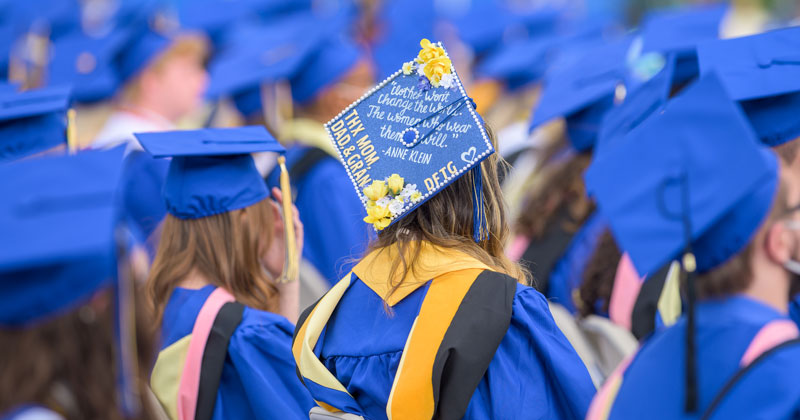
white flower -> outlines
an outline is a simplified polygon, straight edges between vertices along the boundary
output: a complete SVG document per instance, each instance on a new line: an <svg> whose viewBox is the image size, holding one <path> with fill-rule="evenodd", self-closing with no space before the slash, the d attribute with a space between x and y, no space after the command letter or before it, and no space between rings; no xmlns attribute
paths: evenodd
<svg viewBox="0 0 800 420"><path fill-rule="evenodd" d="M402 69L403 74L406 75L410 75L414 72L415 68L414 62L410 61L403 64Z"/></svg>
<svg viewBox="0 0 800 420"><path fill-rule="evenodd" d="M417 67L417 74L420 76L425 76L425 74L423 68L425 66L420 65L418 66Z"/></svg>
<svg viewBox="0 0 800 420"><path fill-rule="evenodd" d="M397 216L402 210L404 206L404 205L403 201L397 199L393 199L388 206L389 211L390 211L393 216Z"/></svg>
<svg viewBox="0 0 800 420"><path fill-rule="evenodd" d="M413 193L417 191L417 187L416 184L406 184L402 190L399 195L405 199L406 199L410 198Z"/></svg>
<svg viewBox="0 0 800 420"><path fill-rule="evenodd" d="M441 86L447 89L449 89L453 87L455 83L455 78L454 74L450 73L446 73L441 76L440 85Z"/></svg>
<svg viewBox="0 0 800 420"><path fill-rule="evenodd" d="M391 201L392 200L390 196L386 196L376 201L375 205L382 207L387 207Z"/></svg>

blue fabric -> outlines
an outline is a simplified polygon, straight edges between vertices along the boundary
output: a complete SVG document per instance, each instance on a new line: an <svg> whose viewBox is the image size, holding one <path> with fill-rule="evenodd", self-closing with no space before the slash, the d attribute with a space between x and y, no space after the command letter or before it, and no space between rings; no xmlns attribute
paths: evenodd
<svg viewBox="0 0 800 420"><path fill-rule="evenodd" d="M698 272L705 272L724 262L743 248L768 212L778 184L778 163L774 153L760 145L739 106L728 97L717 78L713 74L704 77L666 105L664 112L650 117L603 155L597 157L586 172L587 191L594 196L620 247L628 252L639 273L651 273L679 254L690 240L697 260ZM691 221L691 237L687 238L684 217Z"/></svg>
<svg viewBox="0 0 800 420"><path fill-rule="evenodd" d="M116 285L117 266L114 233L118 215L116 193L120 175L121 149L105 152L87 152L74 156L33 159L0 166L0 178L9 182L0 183L0 241L0 326L21 326L68 311L88 300L95 292Z"/></svg>
<svg viewBox="0 0 800 420"><path fill-rule="evenodd" d="M800 294L793 297L789 304L789 316L794 322L800 326Z"/></svg>
<svg viewBox="0 0 800 420"><path fill-rule="evenodd" d="M598 239L607 227L605 220L600 216L599 212L595 212L585 222L573 238L564 254L555 266L550 274L547 298L552 301L560 304L574 314L576 309L573 299L574 291L579 288L583 280L583 272L595 249Z"/></svg>
<svg viewBox="0 0 800 420"><path fill-rule="evenodd" d="M551 317L546 299L532 288L518 285L514 299L510 326L489 367L470 401L465 419L497 419L518 418L522 412L527 419L583 419L595 389L583 364ZM354 278L332 316L316 348L324 364L356 399L363 414L371 420L386 419L386 405L406 340L425 296L428 285L421 287L391 308L393 312L390 316L385 312L383 300L359 279Z"/></svg>
<svg viewBox="0 0 800 420"><path fill-rule="evenodd" d="M136 228L136 232L140 234L139 241L145 244L152 258L158 248L148 241L166 214L166 207L162 195L162 191L169 167L169 160L153 158L145 152L134 150L127 155L123 164L124 168L122 184L123 204L126 217Z"/></svg>
<svg viewBox="0 0 800 420"><path fill-rule="evenodd" d="M646 418L651 419L696 419L699 414L684 414L685 382L685 340L687 329L685 316L672 327L657 332L640 350L624 375L622 384L608 419ZM736 296L728 298L697 303L696 343L699 413L707 407L726 381L737 371L742 355L758 331L768 322L787 318L772 308L743 296ZM726 397L713 418L717 419L740 418L781 419L796 419L800 414L800 388L796 379L800 373L800 345L785 349L766 360L748 374Z"/></svg>
<svg viewBox="0 0 800 420"><path fill-rule="evenodd" d="M275 140L263 126L146 133L136 133L135 137L153 157L172 157L164 184L163 195L168 213L182 219L193 219L205 217L248 207L269 197L269 193L250 153L259 152L283 152L284 148Z"/></svg>
<svg viewBox="0 0 800 420"><path fill-rule="evenodd" d="M0 96L0 164L23 158L67 143L66 131L67 127L66 112L70 105L70 99L71 89L64 86L18 92L13 89L5 88Z"/></svg>
<svg viewBox="0 0 800 420"><path fill-rule="evenodd" d="M296 375L296 367L291 351L291 342L294 326L284 318L275 314L246 307L240 324L233 333L230 341L215 405L213 419L292 419L307 418L309 410L316 405ZM175 288L165 309L162 331L162 349L191 333L196 318L204 302L213 291L214 285L195 290Z"/></svg>
<svg viewBox="0 0 800 420"><path fill-rule="evenodd" d="M168 37L151 29L147 28L139 31L131 36L131 41L120 53L115 64L116 69L119 80L122 84L126 83L146 68L158 56L167 50L171 44L172 40Z"/></svg>
<svg viewBox="0 0 800 420"><path fill-rule="evenodd" d="M332 157L327 157L320 161L300 179L291 179L293 189L296 193L295 202L304 226L304 241L303 258L310 262L331 285L335 284L343 275L352 269L355 259L361 257L374 234L370 226L362 221L366 215L361 203L353 192L353 186L340 162ZM289 147L286 154L286 165L289 169L309 151L308 147L297 145ZM279 172L277 168L269 175L268 182L270 186L279 186Z"/></svg>

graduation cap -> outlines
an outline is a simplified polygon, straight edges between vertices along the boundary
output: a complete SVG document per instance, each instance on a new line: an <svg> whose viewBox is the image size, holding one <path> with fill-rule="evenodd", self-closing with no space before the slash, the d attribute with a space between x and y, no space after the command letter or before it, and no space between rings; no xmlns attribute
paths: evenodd
<svg viewBox="0 0 800 420"><path fill-rule="evenodd" d="M676 8L660 9L649 12L644 18L641 25L642 53L658 52L664 54L673 54L676 62L673 77L673 84L683 84L699 74L696 46L701 42L719 38L721 21L728 10L728 5L721 4L695 5Z"/></svg>
<svg viewBox="0 0 800 420"><path fill-rule="evenodd" d="M529 7L513 8L508 5L498 1L472 2L470 9L462 16L457 17L453 20L462 41L471 47L476 54L486 53L502 43L548 33L554 31L561 17L562 9L555 7Z"/></svg>
<svg viewBox="0 0 800 420"><path fill-rule="evenodd" d="M80 32L76 32L55 41L52 47L51 58L48 69L48 85L70 84L73 88L73 99L78 102L88 103L106 99L114 95L119 85L119 78L113 66L114 57L126 46L129 36L127 31L120 29L102 37L93 37Z"/></svg>
<svg viewBox="0 0 800 420"><path fill-rule="evenodd" d="M48 150L61 145L68 145L69 141L68 130L70 126L68 117L70 102L70 89L62 86L29 91L0 94L0 164L16 160Z"/></svg>
<svg viewBox="0 0 800 420"><path fill-rule="evenodd" d="M125 83L131 79L148 66L155 58L168 49L172 42L172 38L148 26L140 28L131 34L130 40L117 56L115 60L117 75L121 83Z"/></svg>
<svg viewBox="0 0 800 420"><path fill-rule="evenodd" d="M639 273L652 273L667 262L683 254L682 266L688 277L686 412L694 412L697 407L698 393L695 367L694 330L694 275L712 270L743 250L767 216L779 185L778 162L773 152L761 146L739 106L729 98L717 76L713 73L704 76L667 104L663 112L653 115L631 131L616 145L596 159L586 172L586 188L595 198L621 248L627 251Z"/></svg>
<svg viewBox="0 0 800 420"><path fill-rule="evenodd" d="M120 400L127 415L135 415L139 403L134 397L138 391L135 381L135 347L132 310L131 281L117 269L130 244L118 222L116 196L123 148L113 150L85 152L74 156L48 157L0 166L0 178L12 181L0 184L0 230L3 234L0 238L0 326L16 328L27 328L73 310L91 299L99 291L111 288L117 301L113 308L118 322L116 331Z"/></svg>
<svg viewBox="0 0 800 420"><path fill-rule="evenodd" d="M597 138L594 156L595 159L606 151L617 141L623 138L628 133L643 122L649 117L663 108L670 96L672 76L674 69L674 61L670 59L662 70L649 80L635 88L629 90L623 102L609 110L603 119Z"/></svg>
<svg viewBox="0 0 800 420"><path fill-rule="evenodd" d="M263 126L142 133L133 134L146 151L156 158L172 157L163 190L163 194L168 212L179 219L197 219L248 207L268 198L270 193L250 154L258 152L269 152L284 153L285 149L275 140ZM281 188L284 194L283 208L287 239L287 266L284 273L287 279L296 279L298 261L294 244L294 231L292 222L291 193L284 157L280 156L278 160L281 167Z"/></svg>
<svg viewBox="0 0 800 420"><path fill-rule="evenodd" d="M698 47L701 74L716 72L732 98L740 103L761 141L770 146L777 146L800 136L800 124L797 119L800 114L800 27L792 27L746 37L702 43Z"/></svg>
<svg viewBox="0 0 800 420"><path fill-rule="evenodd" d="M594 145L602 118L607 110L611 108L615 102L624 99L624 85L627 75L627 56L632 39L628 37L593 47L578 58L572 59L550 70L545 80L542 96L534 112L530 126L531 130L552 119L562 117L566 119L568 137L573 147L579 151L588 150Z"/></svg>
<svg viewBox="0 0 800 420"><path fill-rule="evenodd" d="M475 167L473 178L476 182L473 212L475 225L473 230L475 241L485 238L485 217L483 213L480 162L495 151L471 100L467 95L445 50L440 44L423 39L418 57L407 62L391 76L376 86L330 121L325 126L352 182L357 195L362 199L368 216L364 219L379 231L410 212Z"/></svg>

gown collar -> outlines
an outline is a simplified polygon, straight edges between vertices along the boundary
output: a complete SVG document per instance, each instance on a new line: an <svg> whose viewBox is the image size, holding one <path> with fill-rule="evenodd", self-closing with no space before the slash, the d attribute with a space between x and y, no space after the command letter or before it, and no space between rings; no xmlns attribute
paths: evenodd
<svg viewBox="0 0 800 420"><path fill-rule="evenodd" d="M353 269L353 273L365 284L379 296L384 299L389 306L393 306L429 281L447 273L468 269L490 269L487 265L466 253L453 249L440 247L425 241L419 241L420 253L414 266L407 274L402 284L391 296L387 296L393 285L398 284L402 278L402 268L391 277L392 266L399 256L398 246L394 245L372 251L361 260ZM407 260L413 255L413 251L407 251L405 255Z"/></svg>

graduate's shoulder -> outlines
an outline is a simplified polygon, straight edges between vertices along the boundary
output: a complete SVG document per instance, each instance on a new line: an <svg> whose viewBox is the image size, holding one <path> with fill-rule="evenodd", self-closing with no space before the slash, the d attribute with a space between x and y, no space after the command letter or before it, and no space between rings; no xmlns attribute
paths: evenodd
<svg viewBox="0 0 800 420"><path fill-rule="evenodd" d="M233 337L243 338L254 337L258 339L268 340L271 338L276 338L283 339L287 338L291 339L294 329L294 325L284 317L278 314L246 306L245 305L241 321L233 334Z"/></svg>

